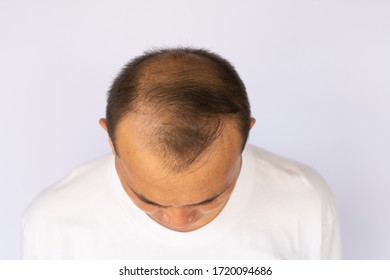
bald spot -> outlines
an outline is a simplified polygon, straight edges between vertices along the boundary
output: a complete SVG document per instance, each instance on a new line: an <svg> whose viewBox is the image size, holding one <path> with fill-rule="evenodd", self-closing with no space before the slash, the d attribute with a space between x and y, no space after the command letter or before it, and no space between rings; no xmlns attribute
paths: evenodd
<svg viewBox="0 0 390 280"><path fill-rule="evenodd" d="M159 85L164 85L172 83L173 81L186 83L191 82L204 85L215 86L222 84L215 69L216 67L215 63L211 62L206 58L193 54L163 54L149 60L140 72L139 78L140 92L147 92L152 88Z"/></svg>

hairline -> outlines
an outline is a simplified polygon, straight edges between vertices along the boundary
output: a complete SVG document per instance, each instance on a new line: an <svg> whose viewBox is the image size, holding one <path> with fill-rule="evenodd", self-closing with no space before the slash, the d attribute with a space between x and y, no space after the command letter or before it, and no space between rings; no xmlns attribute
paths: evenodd
<svg viewBox="0 0 390 280"><path fill-rule="evenodd" d="M232 124L233 129L236 129L239 135L242 142L241 147L241 153L244 150L247 143L247 139L244 139L239 125L240 123L239 119L235 116L225 115L219 115L220 124L218 126L215 133L216 136L210 144L203 150L199 156L199 159L206 154L209 149L211 149L222 133L225 128L226 124L230 122ZM116 140L118 139L118 127L125 119L131 115L142 114L138 109L133 110L135 111L127 112L118 122L116 128L114 132L115 136L115 139L111 139L113 144L116 155L121 158ZM149 132L151 133L147 133L148 136L152 136L154 132ZM149 121L156 120L152 117L150 117ZM198 161L196 161L191 164L188 167L192 166ZM148 146L150 144L145 144ZM179 173L181 172L176 172Z"/></svg>

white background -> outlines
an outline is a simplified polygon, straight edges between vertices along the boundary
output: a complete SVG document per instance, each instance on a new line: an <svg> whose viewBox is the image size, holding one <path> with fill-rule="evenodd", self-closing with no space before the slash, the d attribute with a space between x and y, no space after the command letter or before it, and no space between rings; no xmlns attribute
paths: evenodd
<svg viewBox="0 0 390 280"><path fill-rule="evenodd" d="M182 45L208 48L229 59L236 67L247 87L257 122L249 141L264 148L309 164L323 175L335 193L341 218L344 257L348 259L390 259L390 166L388 162L390 153L390 1L368 0L364 1L254 0L139 1L87 0L38 0L32 1L0 0L0 148L0 259L20 259L20 222L23 211L30 201L44 188L58 180L76 166L109 151L106 135L98 125L98 119L104 115L106 92L116 74L127 61L144 50L153 47Z"/></svg>

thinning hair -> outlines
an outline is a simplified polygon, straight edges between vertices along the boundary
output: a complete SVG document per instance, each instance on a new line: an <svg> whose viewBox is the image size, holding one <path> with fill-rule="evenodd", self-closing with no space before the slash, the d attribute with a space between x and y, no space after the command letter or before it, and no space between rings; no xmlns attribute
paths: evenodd
<svg viewBox="0 0 390 280"><path fill-rule="evenodd" d="M179 172L188 168L201 157L218 136L227 120L233 120L242 137L243 149L247 140L250 128L250 107L245 87L243 83L233 66L226 60L220 56L205 49L183 48L166 48L146 52L140 56L136 57L126 64L114 81L108 93L106 112L107 130L117 154L119 153L116 143L116 128L119 122L125 119L130 114L144 114L151 120L145 124L144 132L148 144L164 162L165 167L174 172Z"/></svg>

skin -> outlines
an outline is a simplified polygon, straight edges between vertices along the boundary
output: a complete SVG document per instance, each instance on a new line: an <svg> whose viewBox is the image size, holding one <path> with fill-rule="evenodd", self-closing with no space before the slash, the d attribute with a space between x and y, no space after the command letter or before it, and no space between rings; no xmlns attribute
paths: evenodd
<svg viewBox="0 0 390 280"><path fill-rule="evenodd" d="M140 114L131 114L118 124L116 132L116 144L118 155L115 151L111 139L109 139L110 145L115 158L116 169L123 188L134 203L152 219L163 226L175 231L188 232L201 228L217 217L224 207L233 191L239 175L242 161L241 151L242 145L242 138L232 119L226 122L222 132L206 151L201 158L185 171L173 174L165 169L161 158L148 147L143 131L147 122L146 117ZM106 121L102 118L99 122L103 129L107 131ZM251 128L255 123L255 119L251 118Z"/></svg>

